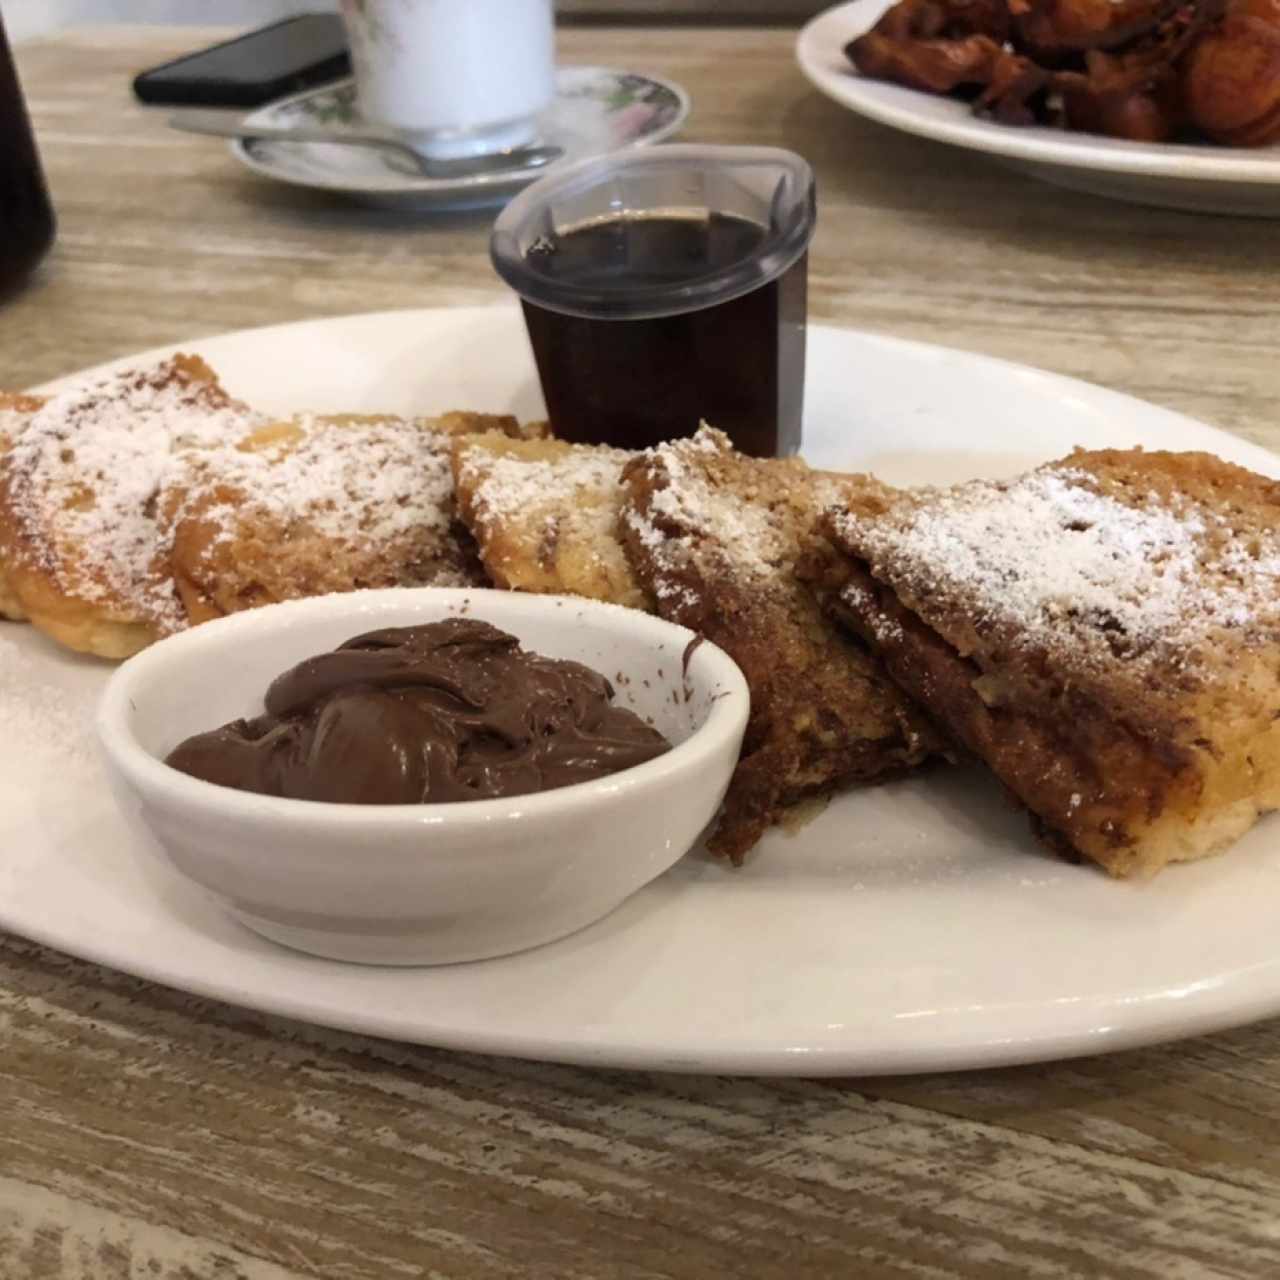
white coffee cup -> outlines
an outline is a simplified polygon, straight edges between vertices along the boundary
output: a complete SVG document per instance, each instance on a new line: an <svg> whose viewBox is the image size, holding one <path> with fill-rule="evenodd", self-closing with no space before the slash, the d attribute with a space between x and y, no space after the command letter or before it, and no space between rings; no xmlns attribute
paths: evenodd
<svg viewBox="0 0 1280 1280"><path fill-rule="evenodd" d="M368 122L397 130L421 153L435 159L481 155L534 141L538 115L553 99L555 81L553 0L341 0L349 37L360 114Z"/></svg>

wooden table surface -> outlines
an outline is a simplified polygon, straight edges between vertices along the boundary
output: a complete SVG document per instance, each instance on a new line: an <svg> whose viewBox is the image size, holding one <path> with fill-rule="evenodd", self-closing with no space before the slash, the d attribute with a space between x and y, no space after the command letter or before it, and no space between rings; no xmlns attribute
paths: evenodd
<svg viewBox="0 0 1280 1280"><path fill-rule="evenodd" d="M1181 1044L1070 1063L969 1074L813 1083L624 1074L472 1057L331 1033L197 999L4 937L0 944L0 1275L5 1280L281 1280L285 1277L543 1277L564 1280L610 1277L1272 1277L1280 1274L1280 1026L1273 1023ZM788 31L566 30L562 58L655 70L687 85L695 104L686 139L784 144L806 154L819 172L822 220L811 257L814 317L1025 361L1128 391L1271 445L1280 445L1276 224L1155 211L1070 194L856 119L812 92L793 65ZM501 292L487 262L485 216L414 218L369 211L262 181L236 167L221 145L172 133L129 99L130 73L196 45L214 33L136 28L71 32L18 50L62 226L54 257L24 293L0 306L0 385L26 385L142 348L235 328L345 312L493 299Z"/></svg>

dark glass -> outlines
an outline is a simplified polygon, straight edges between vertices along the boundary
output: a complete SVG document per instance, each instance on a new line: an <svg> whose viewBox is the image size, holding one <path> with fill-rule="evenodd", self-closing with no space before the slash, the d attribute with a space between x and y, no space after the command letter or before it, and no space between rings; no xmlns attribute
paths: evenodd
<svg viewBox="0 0 1280 1280"><path fill-rule="evenodd" d="M28 116L3 26L0 21L0 295L22 281L43 257L52 243L54 232L54 217Z"/></svg>
<svg viewBox="0 0 1280 1280"><path fill-rule="evenodd" d="M702 419L725 431L740 450L760 457L794 454L800 445L808 255L803 254L779 276L731 300L678 314L639 319L574 316L522 302L553 431L562 439L639 449L694 432ZM525 256L529 271L550 282L598 288L607 296L611 282L622 279L640 287L676 285L701 272L714 273L751 257L764 242L769 229L746 218L713 212L705 217L647 215L599 222L542 237Z"/></svg>

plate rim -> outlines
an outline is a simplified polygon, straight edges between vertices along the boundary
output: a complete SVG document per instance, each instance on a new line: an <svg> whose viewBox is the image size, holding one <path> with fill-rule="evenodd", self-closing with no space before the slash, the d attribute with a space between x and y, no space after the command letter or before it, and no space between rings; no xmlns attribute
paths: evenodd
<svg viewBox="0 0 1280 1280"><path fill-rule="evenodd" d="M1259 188L1280 187L1280 148L1257 149L1193 147L1187 144L1139 143L1037 127L1026 128L996 124L976 118L958 101L954 117L938 118L911 108L910 103L925 92L880 81L870 81L852 69L840 76L825 63L848 39L866 30L892 0L843 0L808 20L796 37L795 58L803 74L820 93L857 114L915 136L1011 160L1057 168L1212 184L1230 183ZM868 21L854 16L859 7L874 16ZM884 90L904 95L899 106ZM933 101L946 101L945 95L929 95ZM874 91L858 88L859 84L875 86ZM1259 158L1243 159L1241 153Z"/></svg>
<svg viewBox="0 0 1280 1280"><path fill-rule="evenodd" d="M1125 1025L1055 1032L1029 1037L979 1036L897 1046L868 1053L855 1044L713 1049L681 1054L654 1044L620 1044L587 1032L568 1042L550 1032L514 1033L492 1028L462 1032L420 1026L411 1039L400 1021L364 1011L357 1004L330 1008L312 999L292 999L274 992L264 996L247 989L237 994L235 984L208 977L173 979L159 962L150 962L142 950L122 961L118 952L78 939L74 949L53 931L9 926L0 909L0 926L18 937L62 954L173 990L248 1011L328 1029L413 1044L448 1052L484 1054L520 1060L624 1071L661 1071L675 1074L812 1078L911 1076L945 1072L989 1070L1094 1057L1187 1040L1240 1028L1280 1015L1280 988L1245 995L1236 1003L1221 1007L1204 998L1193 1004L1177 1003L1175 1015ZM283 944L266 942L237 921L234 927L265 945L287 952ZM293 953L308 961L351 968L345 963ZM501 964L511 956L463 964ZM387 966L357 966L375 972Z"/></svg>

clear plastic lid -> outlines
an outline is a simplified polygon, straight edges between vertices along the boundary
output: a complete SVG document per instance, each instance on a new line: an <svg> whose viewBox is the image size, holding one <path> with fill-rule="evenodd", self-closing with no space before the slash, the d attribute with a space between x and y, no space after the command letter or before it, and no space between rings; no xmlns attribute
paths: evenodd
<svg viewBox="0 0 1280 1280"><path fill-rule="evenodd" d="M491 257L498 274L527 301L557 312L597 319L644 319L698 310L742 296L782 275L806 250L814 230L816 211L813 172L804 158L783 149L727 146L666 145L592 158L540 179L509 203L496 221L491 240ZM748 251L727 261L694 258L682 263L678 273L656 282L648 273L627 273L627 226L654 217L710 219L715 216L754 223L762 233ZM549 269L554 247L571 232L605 223L616 224L614 239L622 237L616 269L577 280Z"/></svg>

